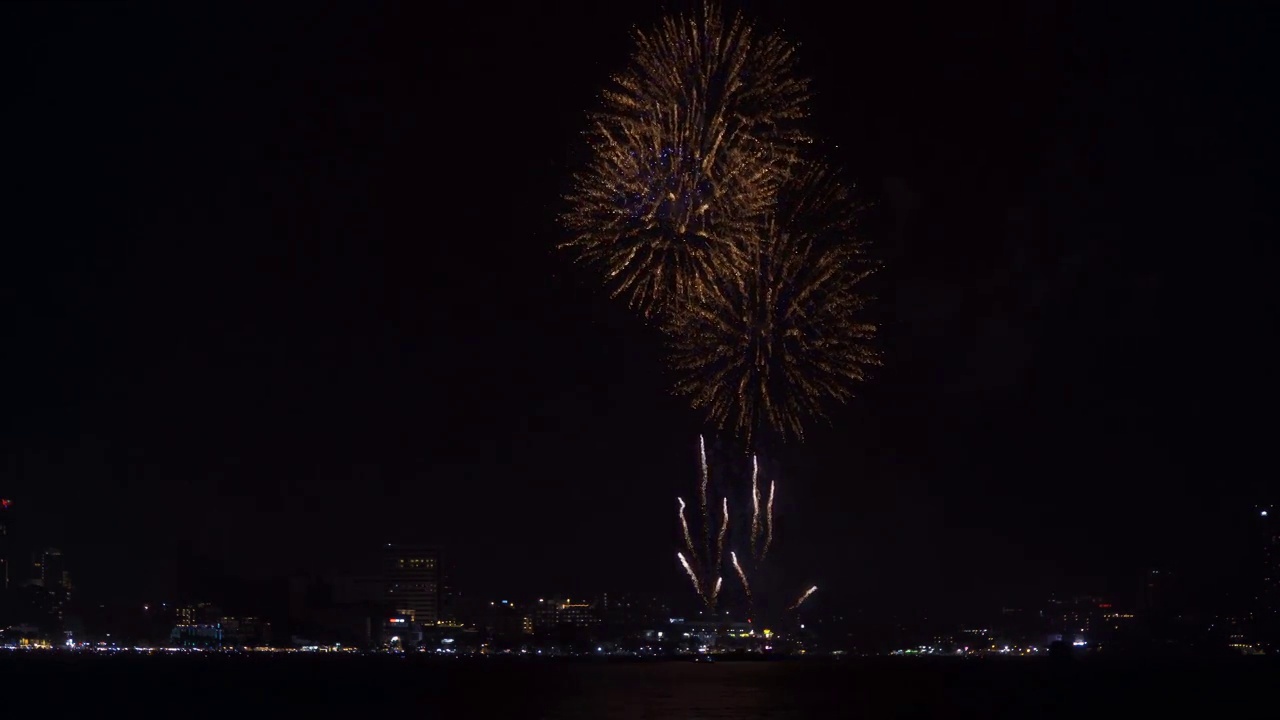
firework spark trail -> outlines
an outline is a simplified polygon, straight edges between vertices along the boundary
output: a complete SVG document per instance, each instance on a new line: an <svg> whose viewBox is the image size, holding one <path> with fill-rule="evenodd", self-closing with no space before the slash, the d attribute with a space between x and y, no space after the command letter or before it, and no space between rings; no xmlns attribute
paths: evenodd
<svg viewBox="0 0 1280 720"><path fill-rule="evenodd" d="M722 557L729 519L728 497L722 499L722 523L716 538L714 554L712 548L712 537L714 530L710 516L708 501L708 468L706 459L705 440L700 436L699 440L701 477L699 483L699 502L703 515L703 537L705 544L704 553L700 556L686 514L687 505L682 497L677 497L679 519L686 551L677 553L681 564L693 583L695 591L709 609L715 609L723 580L716 575L722 563Z"/></svg>
<svg viewBox="0 0 1280 720"><path fill-rule="evenodd" d="M699 438L700 462L700 484L701 492L705 502L709 474L705 446L705 441L704 436L700 435Z"/></svg>
<svg viewBox="0 0 1280 720"><path fill-rule="evenodd" d="M723 553L729 522L728 497L723 498L722 521L720 529L717 537L716 552L716 569L722 566Z"/></svg>
<svg viewBox="0 0 1280 720"><path fill-rule="evenodd" d="M750 533L750 545L752 556L755 557L758 538L760 533L759 519L760 503L760 496L758 486L758 462L756 456L752 456L752 478L751 482L752 486L751 490L752 494L752 517Z"/></svg>
<svg viewBox="0 0 1280 720"><path fill-rule="evenodd" d="M688 575L692 583L696 593L700 596L702 595L702 590L698 578L696 574L682 552L677 552L678 559Z"/></svg>
<svg viewBox="0 0 1280 720"><path fill-rule="evenodd" d="M700 504L702 515L705 557L709 560L712 556L711 548L712 526L708 503L708 482L709 474L706 460L705 441L704 437L700 435L699 440L701 479L700 480ZM714 568L706 568L708 582ZM717 560L716 570L719 568L719 561Z"/></svg>
<svg viewBox="0 0 1280 720"><path fill-rule="evenodd" d="M678 514L687 548L695 563L697 562L697 556L692 536L688 526L684 511L686 506L684 501L678 497L679 509Z"/></svg>
<svg viewBox="0 0 1280 720"><path fill-rule="evenodd" d="M749 583L748 582L747 577L737 558L736 553L731 551L731 562L742 584L745 593L749 601L750 601L752 597Z"/></svg>
<svg viewBox="0 0 1280 720"><path fill-rule="evenodd" d="M773 511L774 499L776 495L776 481L771 481L768 500L766 505L765 528L765 538L762 551L761 550L760 560L764 560L767 555L771 545L773 536Z"/></svg>
<svg viewBox="0 0 1280 720"><path fill-rule="evenodd" d="M809 598L819 588L816 586L811 586L788 610L795 610Z"/></svg>

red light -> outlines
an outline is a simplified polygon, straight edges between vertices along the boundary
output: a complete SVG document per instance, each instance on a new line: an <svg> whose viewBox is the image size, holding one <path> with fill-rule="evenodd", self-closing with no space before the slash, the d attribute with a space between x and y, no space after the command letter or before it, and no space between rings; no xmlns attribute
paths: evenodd
<svg viewBox="0 0 1280 720"><path fill-rule="evenodd" d="M0 499L0 508L7 509L11 507L12 503L11 499Z"/></svg>
<svg viewBox="0 0 1280 720"><path fill-rule="evenodd" d="M1097 607L1104 608L1111 608L1113 604L1109 603L1100 603Z"/></svg>

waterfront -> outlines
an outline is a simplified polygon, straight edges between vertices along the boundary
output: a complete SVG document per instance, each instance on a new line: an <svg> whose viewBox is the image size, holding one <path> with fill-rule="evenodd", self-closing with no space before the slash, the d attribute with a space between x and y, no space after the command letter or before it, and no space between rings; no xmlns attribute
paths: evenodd
<svg viewBox="0 0 1280 720"><path fill-rule="evenodd" d="M324 717L371 711L413 711L425 716L541 718L571 720L590 718L721 718L765 719L832 717L886 718L891 717L1077 717L1102 711L1154 713L1199 711L1235 717L1274 717L1269 695L1280 665L1267 658L1245 658L1208 662L1053 661L1048 659L962 661L899 659L692 663L687 661L525 660L456 660L387 656L258 655L100 656L59 653L1 653L0 677L21 696L55 701L60 713L104 711L124 707L144 716L254 710L299 712Z"/></svg>

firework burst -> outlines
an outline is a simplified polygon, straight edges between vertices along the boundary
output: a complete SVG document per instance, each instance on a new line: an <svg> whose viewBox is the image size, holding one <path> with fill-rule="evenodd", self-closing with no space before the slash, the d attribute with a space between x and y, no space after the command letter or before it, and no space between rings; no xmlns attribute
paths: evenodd
<svg viewBox="0 0 1280 720"><path fill-rule="evenodd" d="M746 250L807 139L796 124L806 115L807 81L795 75L794 48L779 36L758 32L738 14L727 20L718 5L709 1L691 15L666 17L652 32L636 32L632 60L602 95L602 107L591 116L587 137L591 156L585 168L574 176L562 222L570 237L561 245L580 262L601 272L613 293L648 317L704 293L716 274L736 274L750 270Z"/></svg>
<svg viewBox="0 0 1280 720"><path fill-rule="evenodd" d="M869 343L875 332L874 325L858 320L869 299L858 292L860 283L874 268L862 256L862 246L851 239L855 209L846 190L828 171L814 167L797 176L794 185L780 196L779 208L751 241L748 253L751 270L744 273L732 268L719 274L684 312L665 320L678 393L688 396L694 406L704 410L712 423L741 435L750 446L763 428L776 431L784 438L803 439L805 425L811 418L825 418L824 404L850 399L854 382L865 379L868 367L880 363Z"/></svg>

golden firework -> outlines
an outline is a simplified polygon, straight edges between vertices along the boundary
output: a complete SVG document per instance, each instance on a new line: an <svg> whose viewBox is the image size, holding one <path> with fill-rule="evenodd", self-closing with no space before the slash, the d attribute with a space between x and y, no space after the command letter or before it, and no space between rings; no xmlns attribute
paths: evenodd
<svg viewBox="0 0 1280 720"><path fill-rule="evenodd" d="M587 137L590 154L586 167L575 175L561 220L569 236L561 246L602 275L613 293L650 318L705 293L716 274L732 276L749 270L747 251L797 158L797 149L809 140L796 126L806 113L807 80L796 76L794 47L777 35L758 32L739 15L727 19L717 4L708 1L694 14L666 17L652 32L635 32L632 60L602 94L602 106L590 116Z"/></svg>
<svg viewBox="0 0 1280 720"><path fill-rule="evenodd" d="M854 382L865 379L868 367L880 364L871 344L876 326L860 318L870 299L859 292L859 283L874 270L852 233L856 208L847 189L828 171L816 165L797 174L779 196L778 207L746 249L748 271L716 266L714 279L682 312L665 319L677 392L688 396L694 406L704 410L713 424L743 436L750 447L760 430L774 430L784 438L802 439L807 421L825 417L824 404L850 399Z"/></svg>

